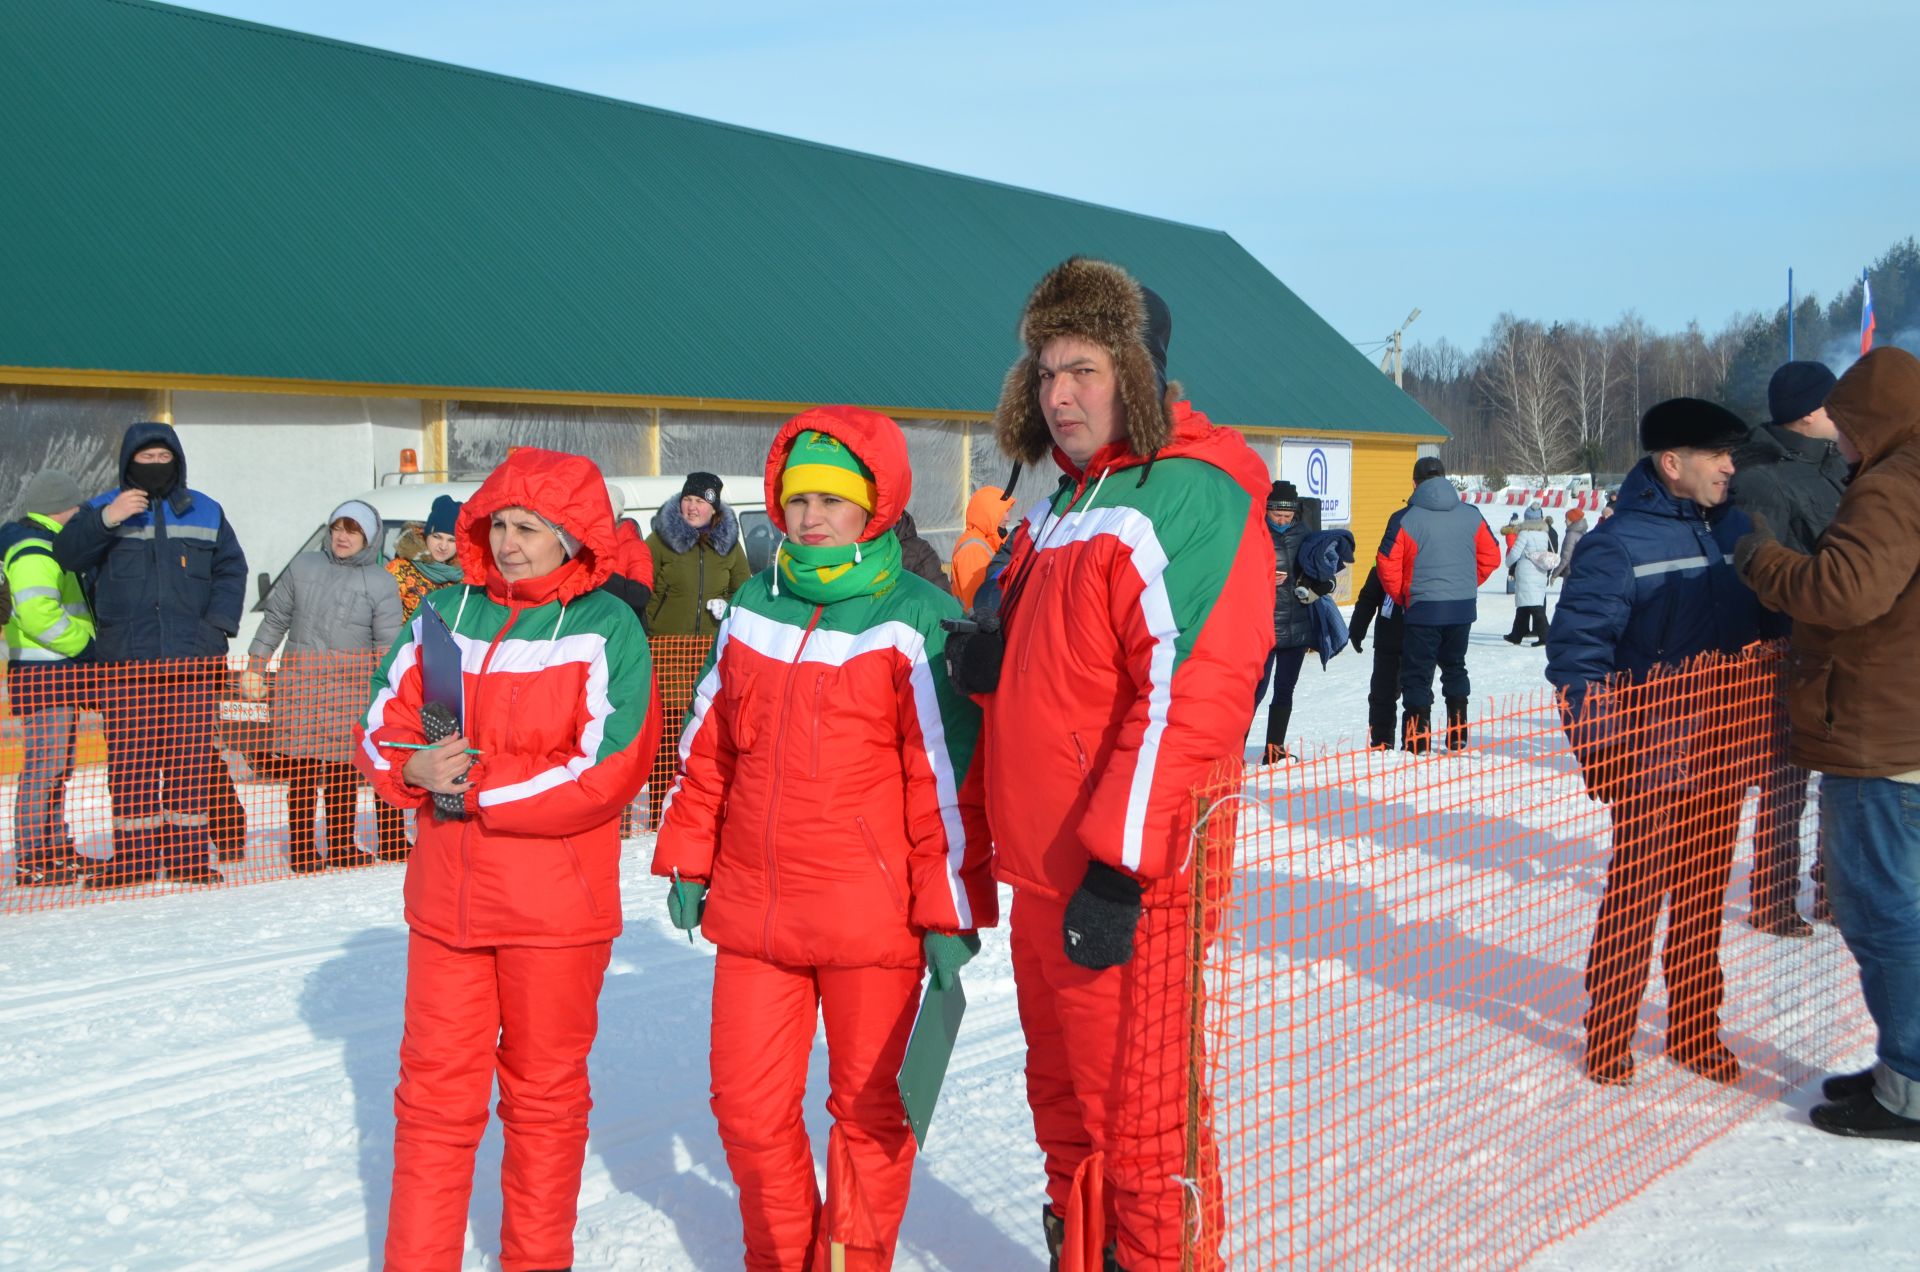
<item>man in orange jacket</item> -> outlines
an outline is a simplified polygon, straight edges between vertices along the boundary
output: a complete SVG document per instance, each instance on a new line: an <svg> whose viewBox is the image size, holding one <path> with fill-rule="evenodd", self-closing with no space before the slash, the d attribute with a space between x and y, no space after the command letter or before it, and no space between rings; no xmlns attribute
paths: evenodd
<svg viewBox="0 0 1920 1272"><path fill-rule="evenodd" d="M978 590L985 581L992 558L1000 549L1005 539L1004 523L1013 506L1012 497L1006 492L996 487L982 487L971 495L966 512L966 530L956 544L952 556L952 581L953 591L963 608L971 610Z"/></svg>

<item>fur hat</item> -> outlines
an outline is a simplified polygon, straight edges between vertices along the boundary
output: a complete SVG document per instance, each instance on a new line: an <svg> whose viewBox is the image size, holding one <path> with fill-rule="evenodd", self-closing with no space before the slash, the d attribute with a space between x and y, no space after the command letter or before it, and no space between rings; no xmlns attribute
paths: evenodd
<svg viewBox="0 0 1920 1272"><path fill-rule="evenodd" d="M1837 377L1824 363L1809 361L1791 361L1782 365L1773 373L1768 386L1768 405L1772 424L1783 425L1798 421L1821 407L1837 382Z"/></svg>
<svg viewBox="0 0 1920 1272"><path fill-rule="evenodd" d="M1266 500L1266 510L1271 511L1288 511L1297 512L1299 508L1299 498L1297 489L1293 483L1283 480L1273 482Z"/></svg>
<svg viewBox="0 0 1920 1272"><path fill-rule="evenodd" d="M1679 397L1660 402L1649 408L1641 420L1639 434L1642 450L1649 453L1684 448L1712 451L1729 450L1746 440L1751 430L1737 415L1714 403L1692 397Z"/></svg>
<svg viewBox="0 0 1920 1272"><path fill-rule="evenodd" d="M1136 454L1150 457L1170 440L1173 428L1169 402L1178 397L1178 387L1165 380L1165 359L1173 320L1163 300L1117 265L1076 255L1052 269L1034 288L1023 311L1018 335L1026 351L1007 373L994 422L1001 451L1022 464L1035 464L1051 453L1052 440L1039 406L1039 354L1047 343L1058 336L1077 336L1105 349L1113 357L1118 394L1125 415L1128 443Z"/></svg>

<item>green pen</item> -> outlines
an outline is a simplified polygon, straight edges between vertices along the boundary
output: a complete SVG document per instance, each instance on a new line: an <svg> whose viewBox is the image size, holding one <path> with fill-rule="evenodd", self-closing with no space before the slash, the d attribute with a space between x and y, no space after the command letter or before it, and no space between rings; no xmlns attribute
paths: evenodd
<svg viewBox="0 0 1920 1272"><path fill-rule="evenodd" d="M438 746L438 743L418 743L386 742L378 745L397 749L420 750L432 749ZM480 756L485 753L479 749L465 748L465 755Z"/></svg>

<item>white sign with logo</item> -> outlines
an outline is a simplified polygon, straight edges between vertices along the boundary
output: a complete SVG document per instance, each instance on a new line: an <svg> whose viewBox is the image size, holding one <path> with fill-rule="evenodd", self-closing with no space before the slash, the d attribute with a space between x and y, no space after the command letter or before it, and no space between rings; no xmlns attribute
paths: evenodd
<svg viewBox="0 0 1920 1272"><path fill-rule="evenodd" d="M1283 440L1280 445L1280 478L1294 484L1301 496L1321 500L1321 524L1325 526L1348 525L1352 515L1352 444L1344 441Z"/></svg>

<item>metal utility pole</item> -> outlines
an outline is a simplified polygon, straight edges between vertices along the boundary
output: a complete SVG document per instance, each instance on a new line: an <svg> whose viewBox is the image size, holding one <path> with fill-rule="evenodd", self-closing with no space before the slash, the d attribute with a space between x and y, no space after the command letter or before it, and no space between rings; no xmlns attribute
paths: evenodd
<svg viewBox="0 0 1920 1272"><path fill-rule="evenodd" d="M1396 387L1404 388L1403 379L1402 336L1405 329L1409 326L1420 316L1421 310L1415 307L1401 325L1391 333L1379 367L1383 373L1392 375Z"/></svg>

